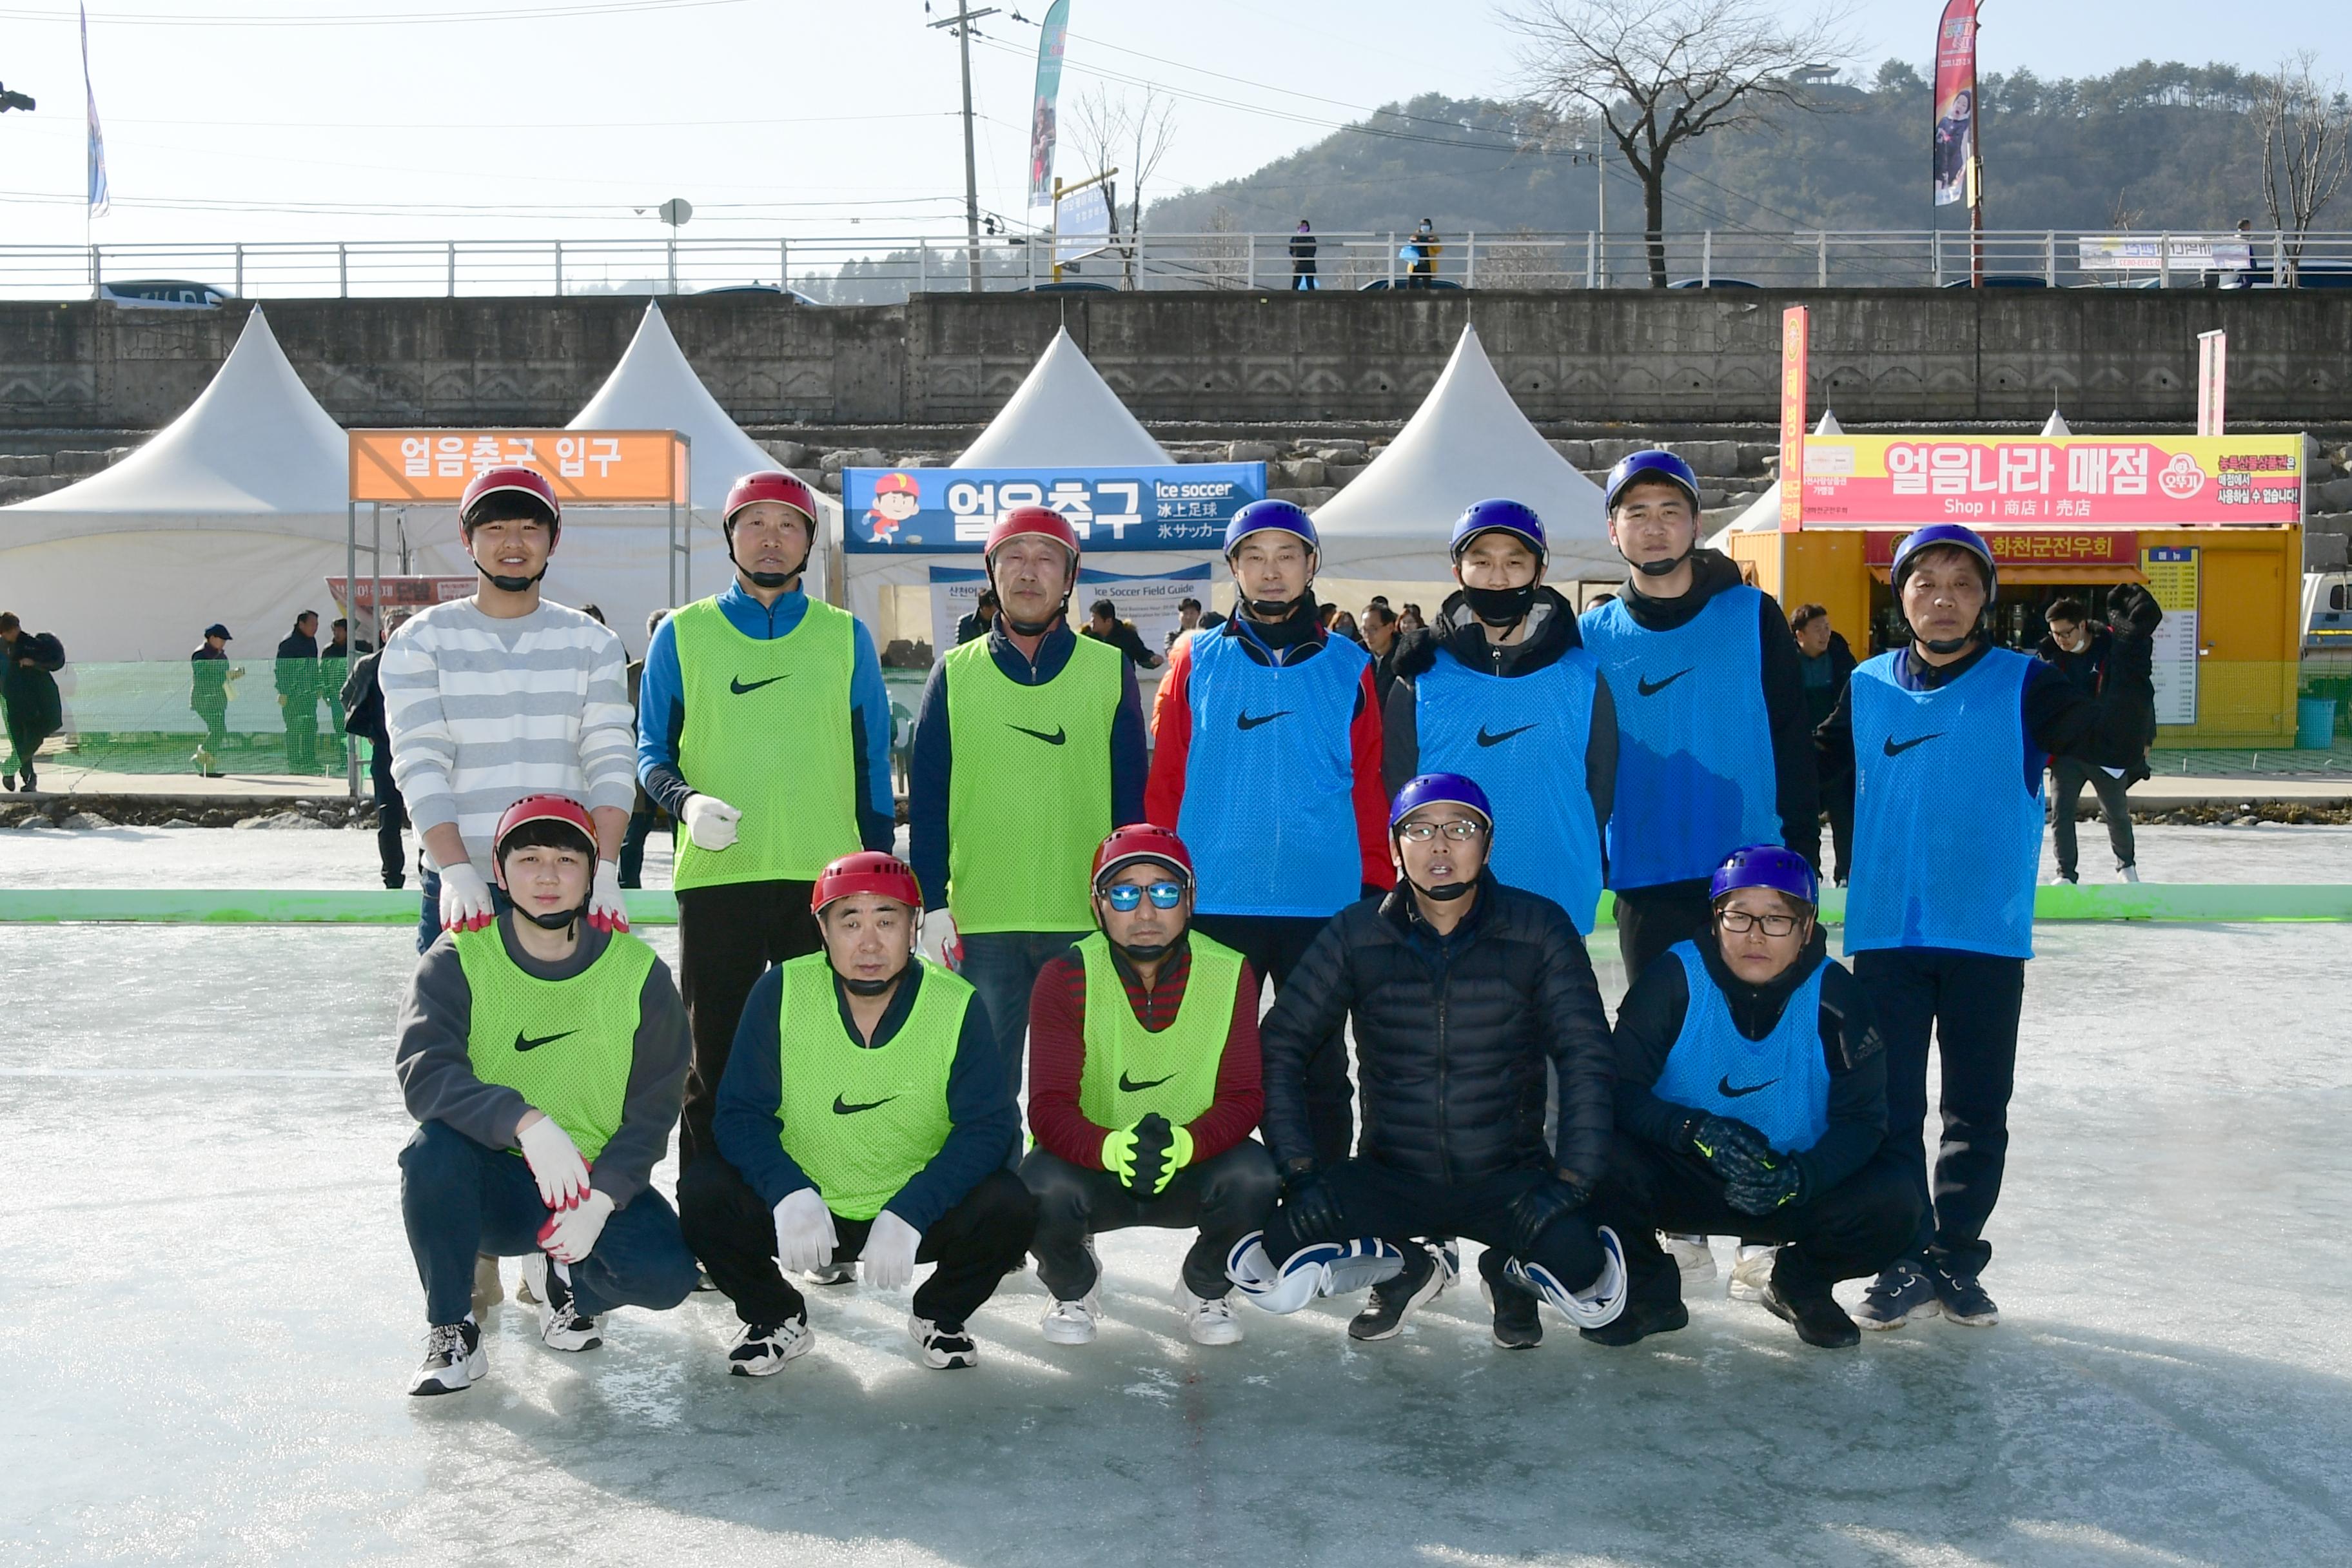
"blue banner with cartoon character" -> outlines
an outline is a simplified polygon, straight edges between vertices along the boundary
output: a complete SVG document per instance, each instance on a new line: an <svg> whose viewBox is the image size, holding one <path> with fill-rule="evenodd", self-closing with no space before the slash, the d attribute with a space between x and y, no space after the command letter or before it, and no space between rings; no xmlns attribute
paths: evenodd
<svg viewBox="0 0 2352 1568"><path fill-rule="evenodd" d="M1087 552L1219 550L1233 514L1266 494L1264 463L1043 468L850 468L844 471L845 548L855 554L979 553L997 516L1026 504L1048 506L1068 517Z"/></svg>

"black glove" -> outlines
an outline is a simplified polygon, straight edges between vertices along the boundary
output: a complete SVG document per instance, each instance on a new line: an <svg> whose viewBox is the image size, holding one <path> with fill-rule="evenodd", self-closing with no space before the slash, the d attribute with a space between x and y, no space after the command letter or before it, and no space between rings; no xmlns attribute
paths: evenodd
<svg viewBox="0 0 2352 1568"><path fill-rule="evenodd" d="M1740 1178L1727 1183L1725 1196L1729 1205L1741 1213L1759 1215L1804 1201L1805 1182L1801 1166L1793 1157L1781 1156L1777 1164L1751 1178Z"/></svg>
<svg viewBox="0 0 2352 1568"><path fill-rule="evenodd" d="M1768 1141L1754 1128L1735 1119L1709 1114L1701 1116L1690 1131L1690 1144L1715 1173L1727 1184L1759 1179L1774 1169L1779 1162Z"/></svg>
<svg viewBox="0 0 2352 1568"><path fill-rule="evenodd" d="M1289 1219L1293 1234L1302 1240L1339 1240L1348 1236L1340 1206L1323 1173L1316 1169L1311 1161L1297 1161L1286 1172L1283 1207Z"/></svg>
<svg viewBox="0 0 2352 1568"><path fill-rule="evenodd" d="M1508 1207L1507 1240L1512 1254L1524 1260L1530 1258L1539 1236L1556 1220L1582 1207L1591 1196L1587 1190L1559 1174L1553 1174L1528 1189Z"/></svg>
<svg viewBox="0 0 2352 1568"><path fill-rule="evenodd" d="M2109 592L2107 605L2110 631L2116 637L2128 639L2144 639L2151 637L2163 620L2163 613L2152 592L2139 584L2127 583L2116 587Z"/></svg>
<svg viewBox="0 0 2352 1568"><path fill-rule="evenodd" d="M1129 1194L1139 1202L1150 1202L1162 1194L1171 1171L1166 1171L1174 1142L1173 1128L1164 1117L1154 1111L1145 1116L1135 1125L1131 1173L1127 1185Z"/></svg>

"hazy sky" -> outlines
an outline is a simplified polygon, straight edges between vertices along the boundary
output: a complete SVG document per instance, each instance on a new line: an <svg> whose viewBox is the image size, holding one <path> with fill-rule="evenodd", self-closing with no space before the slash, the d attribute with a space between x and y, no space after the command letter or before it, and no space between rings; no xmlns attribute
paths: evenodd
<svg viewBox="0 0 2352 1568"><path fill-rule="evenodd" d="M962 226L956 46L912 0L93 0L89 47L116 205L91 230L101 242L404 237L627 237L659 232L656 219L629 210L683 195L698 208L688 235L953 235ZM1512 38L1478 0L1074 0L1063 105L1096 83L1134 97L1146 80L1179 93L1175 147L1157 176L1158 194L1244 174L1377 105L1423 92L1504 93L1513 81ZM1983 68L2082 76L2148 58L2266 66L2292 48L2341 35L2341 0L2222 7L2204 0L1988 0ZM0 3L0 81L39 99L38 111L0 117L0 247L82 241L83 117L76 26L68 0ZM1037 29L998 16L972 51L982 206L1018 214ZM1925 65L1939 5L1933 0L1865 0L1855 8L1864 68L1894 55ZM1033 21L1045 0L1021 0Z"/></svg>

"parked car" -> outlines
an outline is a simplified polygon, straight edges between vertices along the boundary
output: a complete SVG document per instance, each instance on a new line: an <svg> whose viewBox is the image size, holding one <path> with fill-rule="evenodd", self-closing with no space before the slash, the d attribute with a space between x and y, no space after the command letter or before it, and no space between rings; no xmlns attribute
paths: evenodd
<svg viewBox="0 0 2352 1568"><path fill-rule="evenodd" d="M2310 289L2352 289L2352 260L2334 258L2310 258L2290 268L2293 282L2288 286ZM2220 268L2199 273L2197 286L2211 289L2269 289L2283 286L2274 279L2273 269L2266 263L2246 268Z"/></svg>
<svg viewBox="0 0 2352 1568"><path fill-rule="evenodd" d="M1669 283L1669 289L1753 289L1762 287L1753 281L1729 277L1717 276L1703 279L1686 279Z"/></svg>
<svg viewBox="0 0 2352 1568"><path fill-rule="evenodd" d="M107 281L100 286L98 297L124 309L217 309L235 300L234 296L201 282L167 279Z"/></svg>
<svg viewBox="0 0 2352 1568"><path fill-rule="evenodd" d="M698 290L699 295L763 294L784 297L798 304L811 306L819 306L820 301L798 290L777 285L754 282L743 284L718 286Z"/></svg>
<svg viewBox="0 0 2352 1568"><path fill-rule="evenodd" d="M2009 273L1987 273L1982 278L1980 286L1988 288L2021 289L2045 289L2050 286L2045 277L2036 274ZM1976 286L1971 279L1963 277L1943 284L1945 289L1964 289Z"/></svg>
<svg viewBox="0 0 2352 1568"><path fill-rule="evenodd" d="M1402 276L1392 282L1387 279L1377 279L1362 286L1359 291L1380 291L1393 289L1399 291L1408 291L1420 289L1448 289L1460 290L1465 286L1456 280L1439 277L1427 277L1417 279Z"/></svg>
<svg viewBox="0 0 2352 1568"><path fill-rule="evenodd" d="M1097 281L1076 279L1066 279L1059 282L1051 281L1023 288L1013 292L1028 294L1036 293L1116 292L1119 291L1115 285Z"/></svg>

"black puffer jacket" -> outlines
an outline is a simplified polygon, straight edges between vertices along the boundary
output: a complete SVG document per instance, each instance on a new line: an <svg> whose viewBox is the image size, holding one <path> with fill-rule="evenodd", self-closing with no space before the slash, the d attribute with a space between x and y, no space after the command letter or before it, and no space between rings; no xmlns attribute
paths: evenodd
<svg viewBox="0 0 2352 1568"><path fill-rule="evenodd" d="M1408 889L1354 904L1335 916L1300 961L1261 1028L1265 1089L1265 1131L1278 1162L1312 1156L1305 1089L1308 1050L1351 1019L1361 1075L1362 1157L1423 1181L1452 1184L1544 1164L1545 1060L1557 1066L1561 1101L1556 1163L1588 1185L1601 1178L1612 1128L1614 1058L1607 1018L1586 950L1568 915L1551 900L1485 878L1471 915L1444 940L1420 920Z"/></svg>

